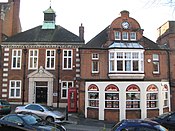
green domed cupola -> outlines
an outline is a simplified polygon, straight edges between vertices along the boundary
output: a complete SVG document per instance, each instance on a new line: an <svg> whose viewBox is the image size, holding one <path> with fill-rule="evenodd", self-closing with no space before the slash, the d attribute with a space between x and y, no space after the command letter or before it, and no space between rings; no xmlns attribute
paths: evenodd
<svg viewBox="0 0 175 131"><path fill-rule="evenodd" d="M55 19L56 15L55 12L51 7L51 5L48 9L43 12L44 14L44 21L42 27L42 29L55 29Z"/></svg>

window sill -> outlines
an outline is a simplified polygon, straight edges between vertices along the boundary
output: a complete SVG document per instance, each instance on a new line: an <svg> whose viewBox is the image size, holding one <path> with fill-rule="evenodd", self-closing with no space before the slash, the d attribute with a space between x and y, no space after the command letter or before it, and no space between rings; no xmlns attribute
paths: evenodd
<svg viewBox="0 0 175 131"><path fill-rule="evenodd" d="M112 79L143 79L145 75L143 74L120 74L116 73L118 74L108 74L109 78Z"/></svg>

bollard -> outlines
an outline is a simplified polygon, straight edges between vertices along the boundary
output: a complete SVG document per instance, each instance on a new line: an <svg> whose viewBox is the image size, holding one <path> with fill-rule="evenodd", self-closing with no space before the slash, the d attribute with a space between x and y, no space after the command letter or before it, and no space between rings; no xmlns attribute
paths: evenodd
<svg viewBox="0 0 175 131"><path fill-rule="evenodd" d="M68 106L66 106L66 117L65 115L67 122L68 120Z"/></svg>

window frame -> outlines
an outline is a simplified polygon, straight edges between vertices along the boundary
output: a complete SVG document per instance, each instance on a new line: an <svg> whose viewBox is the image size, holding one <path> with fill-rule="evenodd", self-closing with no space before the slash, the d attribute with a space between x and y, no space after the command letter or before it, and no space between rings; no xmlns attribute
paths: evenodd
<svg viewBox="0 0 175 131"><path fill-rule="evenodd" d="M152 57L153 63L152 61L153 65L153 74L159 74L160 72L160 62L159 55L158 54L154 54L152 55L153 59ZM156 65L156 69L155 67Z"/></svg>
<svg viewBox="0 0 175 131"><path fill-rule="evenodd" d="M45 66L45 70L46 69L52 70L55 69L55 62L56 50L54 49L47 49L46 52ZM47 66L48 60L51 60L49 62L49 66ZM53 68L52 65L52 58L53 60ZM50 55L48 55L48 50L50 53ZM52 57L52 53L53 51L54 55Z"/></svg>
<svg viewBox="0 0 175 131"><path fill-rule="evenodd" d="M99 90L97 86L93 84L91 85L90 85L87 92L88 94L88 107L95 108L99 108L99 97L100 93L99 95Z"/></svg>
<svg viewBox="0 0 175 131"><path fill-rule="evenodd" d="M39 54L39 50L37 49L29 49L29 60L28 69L38 69L38 62L39 56L38 58ZM31 58L32 60L32 67L30 67L31 63ZM36 68L35 65L35 57L36 59ZM37 53L36 57L35 55L35 50ZM33 52L33 54L31 57L31 52Z"/></svg>
<svg viewBox="0 0 175 131"><path fill-rule="evenodd" d="M12 49L12 58L11 69L21 69L22 53L22 49ZM16 50L16 54L20 54L19 55L15 55L14 57L14 53ZM15 64L16 62L15 66L13 66L15 61ZM18 65L18 60L19 62L19 68ZM15 59L16 57L16 61Z"/></svg>
<svg viewBox="0 0 175 131"><path fill-rule="evenodd" d="M92 53L92 73L99 73L99 54L97 53Z"/></svg>
<svg viewBox="0 0 175 131"><path fill-rule="evenodd" d="M68 90L70 87L74 87L73 82L74 81L62 81L61 84L61 99L68 99ZM65 89L66 93L66 96L64 98L63 93ZM66 86L64 88L64 83L66 83ZM68 84L71 83L71 86Z"/></svg>
<svg viewBox="0 0 175 131"><path fill-rule="evenodd" d="M114 50L109 51L109 73L143 73L144 71L144 64L143 51L139 51L119 50L114 49ZM134 70L134 61L138 61L138 70ZM126 63L127 61L131 61L130 64L130 70L126 70L127 68L125 67L127 67ZM138 53L138 58L133 58L133 55L136 53ZM125 55L126 54L129 53L131 54L130 58ZM121 69L119 68L120 66L121 68ZM114 57L111 57L112 56ZM114 70L111 70L112 69Z"/></svg>
<svg viewBox="0 0 175 131"><path fill-rule="evenodd" d="M158 109L159 107L158 106L158 101L159 103L158 99L159 101L158 94L159 96L158 91L158 89L156 85L152 84L148 86L147 89L146 97L147 109ZM157 97L156 98L156 99L153 98Z"/></svg>
<svg viewBox="0 0 175 131"><path fill-rule="evenodd" d="M108 85L105 90L105 109L119 109L119 101L120 103L119 98L119 88L117 86L113 85Z"/></svg>
<svg viewBox="0 0 175 131"><path fill-rule="evenodd" d="M122 40L129 40L128 36L128 32L122 32Z"/></svg>
<svg viewBox="0 0 175 131"><path fill-rule="evenodd" d="M121 32L117 31L115 31L114 34L115 40L121 40Z"/></svg>
<svg viewBox="0 0 175 131"><path fill-rule="evenodd" d="M63 68L63 70L72 70L72 67L73 67L73 50L72 49L65 49L63 50L63 65L62 68ZM70 54L71 54L71 56L69 56L69 50L71 53ZM65 56L65 52L67 52L66 54L68 55ZM65 63L66 62L66 63ZM70 62L70 63L69 62ZM70 64L70 65L69 65ZM65 65L66 65L66 66ZM70 66L70 67L69 67Z"/></svg>
<svg viewBox="0 0 175 131"><path fill-rule="evenodd" d="M9 83L9 98L21 98L21 88L22 84L21 86L21 80L10 80ZM11 95L12 89L14 90L14 96ZM17 90L19 90L19 96L17 96L17 92L16 94ZM20 85L19 87L16 86L18 81ZM13 87L12 88L12 83L13 81L15 86Z"/></svg>
<svg viewBox="0 0 175 131"><path fill-rule="evenodd" d="M138 109L136 110L141 109L141 94L140 89L137 85L131 84L133 85L129 85L126 90L126 108L127 110L134 109ZM128 99L129 97L127 99L127 94L130 94L130 99ZM137 97L136 96L137 94L139 98L137 99L136 100ZM134 94L135 98L135 99L132 97ZM138 107L135 106L138 105Z"/></svg>
<svg viewBox="0 0 175 131"><path fill-rule="evenodd" d="M130 32L130 40L132 41L136 41L137 38L136 33L137 32Z"/></svg>

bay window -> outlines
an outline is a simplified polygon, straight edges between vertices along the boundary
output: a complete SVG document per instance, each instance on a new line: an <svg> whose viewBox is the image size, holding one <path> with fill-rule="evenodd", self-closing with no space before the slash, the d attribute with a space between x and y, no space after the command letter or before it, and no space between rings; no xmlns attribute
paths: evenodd
<svg viewBox="0 0 175 131"><path fill-rule="evenodd" d="M143 60L144 62L143 57L143 52L141 51L124 51L114 50L109 52L109 71L110 73L115 72L143 72Z"/></svg>

